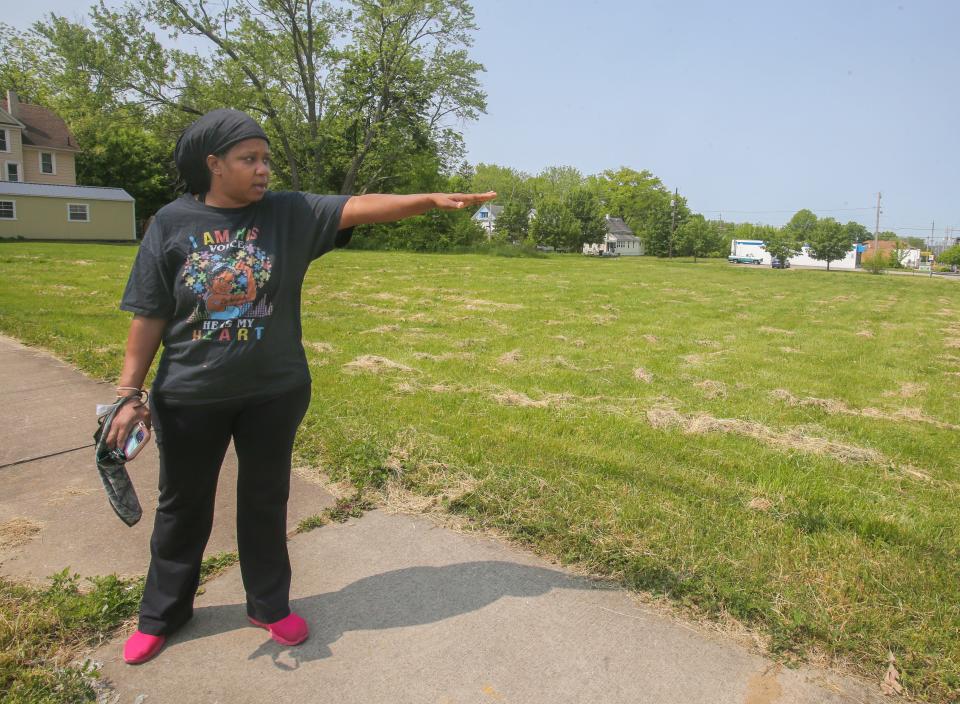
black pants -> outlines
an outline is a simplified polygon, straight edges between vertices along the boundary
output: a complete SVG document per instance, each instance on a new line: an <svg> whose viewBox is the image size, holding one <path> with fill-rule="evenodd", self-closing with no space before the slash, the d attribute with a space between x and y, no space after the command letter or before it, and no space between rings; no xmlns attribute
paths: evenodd
<svg viewBox="0 0 960 704"><path fill-rule="evenodd" d="M270 624L289 615L289 592L291 572L286 543L286 513L290 479L292 447L296 431L311 400L309 383L273 398L205 404L170 404L159 395L151 398L152 422L160 456L159 501L151 543L151 560L140 609L139 630L152 635L168 635L192 617L193 601L199 581L202 556L211 531L219 471L232 436L238 460L237 509L237 536L242 579L247 596L247 613L256 620Z"/></svg>

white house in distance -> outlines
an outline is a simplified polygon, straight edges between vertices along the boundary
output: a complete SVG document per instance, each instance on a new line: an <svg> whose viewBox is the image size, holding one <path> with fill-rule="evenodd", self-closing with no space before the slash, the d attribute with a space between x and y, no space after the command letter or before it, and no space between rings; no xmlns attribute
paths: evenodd
<svg viewBox="0 0 960 704"><path fill-rule="evenodd" d="M645 248L642 240L634 235L632 231L622 218L605 216L606 233L603 242L599 244L584 243L583 248L583 255L600 255L611 256L615 255L632 256L640 256L645 254Z"/></svg>
<svg viewBox="0 0 960 704"><path fill-rule="evenodd" d="M81 150L64 122L58 115L43 107L20 102L15 92L7 91L5 100L0 101L0 238L75 240L136 240L135 201L124 189L78 186L76 182L75 155Z"/></svg>
<svg viewBox="0 0 960 704"><path fill-rule="evenodd" d="M772 257L765 247L765 242L758 240L738 240L734 239L731 243L731 257L753 257L760 260L761 265L771 265ZM825 261L812 258L809 246L803 245L801 252L788 260L791 266L826 269L827 265ZM859 261L857 249L855 245L842 260L835 260L830 263L830 269L855 270Z"/></svg>
<svg viewBox="0 0 960 704"><path fill-rule="evenodd" d="M474 213L472 219L480 225L485 231L488 238L492 236L494 229L496 219L503 210L504 206L485 204Z"/></svg>

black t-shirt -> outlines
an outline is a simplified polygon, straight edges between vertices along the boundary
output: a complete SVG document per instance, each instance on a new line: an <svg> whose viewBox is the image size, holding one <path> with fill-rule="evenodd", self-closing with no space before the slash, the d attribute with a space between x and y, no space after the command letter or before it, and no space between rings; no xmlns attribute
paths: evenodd
<svg viewBox="0 0 960 704"><path fill-rule="evenodd" d="M352 230L338 231L342 210L350 196L321 196L298 192L267 192L262 200L242 208L220 208L204 205L188 194L160 209L142 241L119 308L144 316L169 319L163 334L163 350L152 389L171 401L199 403L278 394L310 380L302 339L300 308L302 282L311 261L349 241Z"/></svg>

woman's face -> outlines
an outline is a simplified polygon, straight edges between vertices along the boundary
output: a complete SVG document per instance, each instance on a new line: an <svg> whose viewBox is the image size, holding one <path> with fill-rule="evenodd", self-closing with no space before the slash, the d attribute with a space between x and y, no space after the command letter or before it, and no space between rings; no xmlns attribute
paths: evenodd
<svg viewBox="0 0 960 704"><path fill-rule="evenodd" d="M267 190L271 173L271 155L268 143L261 138L252 138L236 143L221 157L210 155L207 160L211 171L211 192L242 205L261 200Z"/></svg>

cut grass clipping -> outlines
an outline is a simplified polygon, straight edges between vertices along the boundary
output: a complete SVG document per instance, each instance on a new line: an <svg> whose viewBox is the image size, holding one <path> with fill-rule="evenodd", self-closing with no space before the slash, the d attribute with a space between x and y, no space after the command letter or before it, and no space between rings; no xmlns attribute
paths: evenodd
<svg viewBox="0 0 960 704"><path fill-rule="evenodd" d="M670 598L703 614L731 615L765 635L773 650L804 655L814 651L848 664L879 685L889 671L891 653L906 694L931 703L960 699L960 432L960 288L954 280L760 268L624 257L614 261L572 255L522 258L343 251L330 253L312 266L304 283L303 335L313 380L313 402L297 438L298 460L362 491L396 483L414 505L455 512L477 526L501 530L535 550ZM113 380L120 369L129 316L116 309L136 248L60 243L0 244L0 330L56 353L98 378Z"/></svg>

